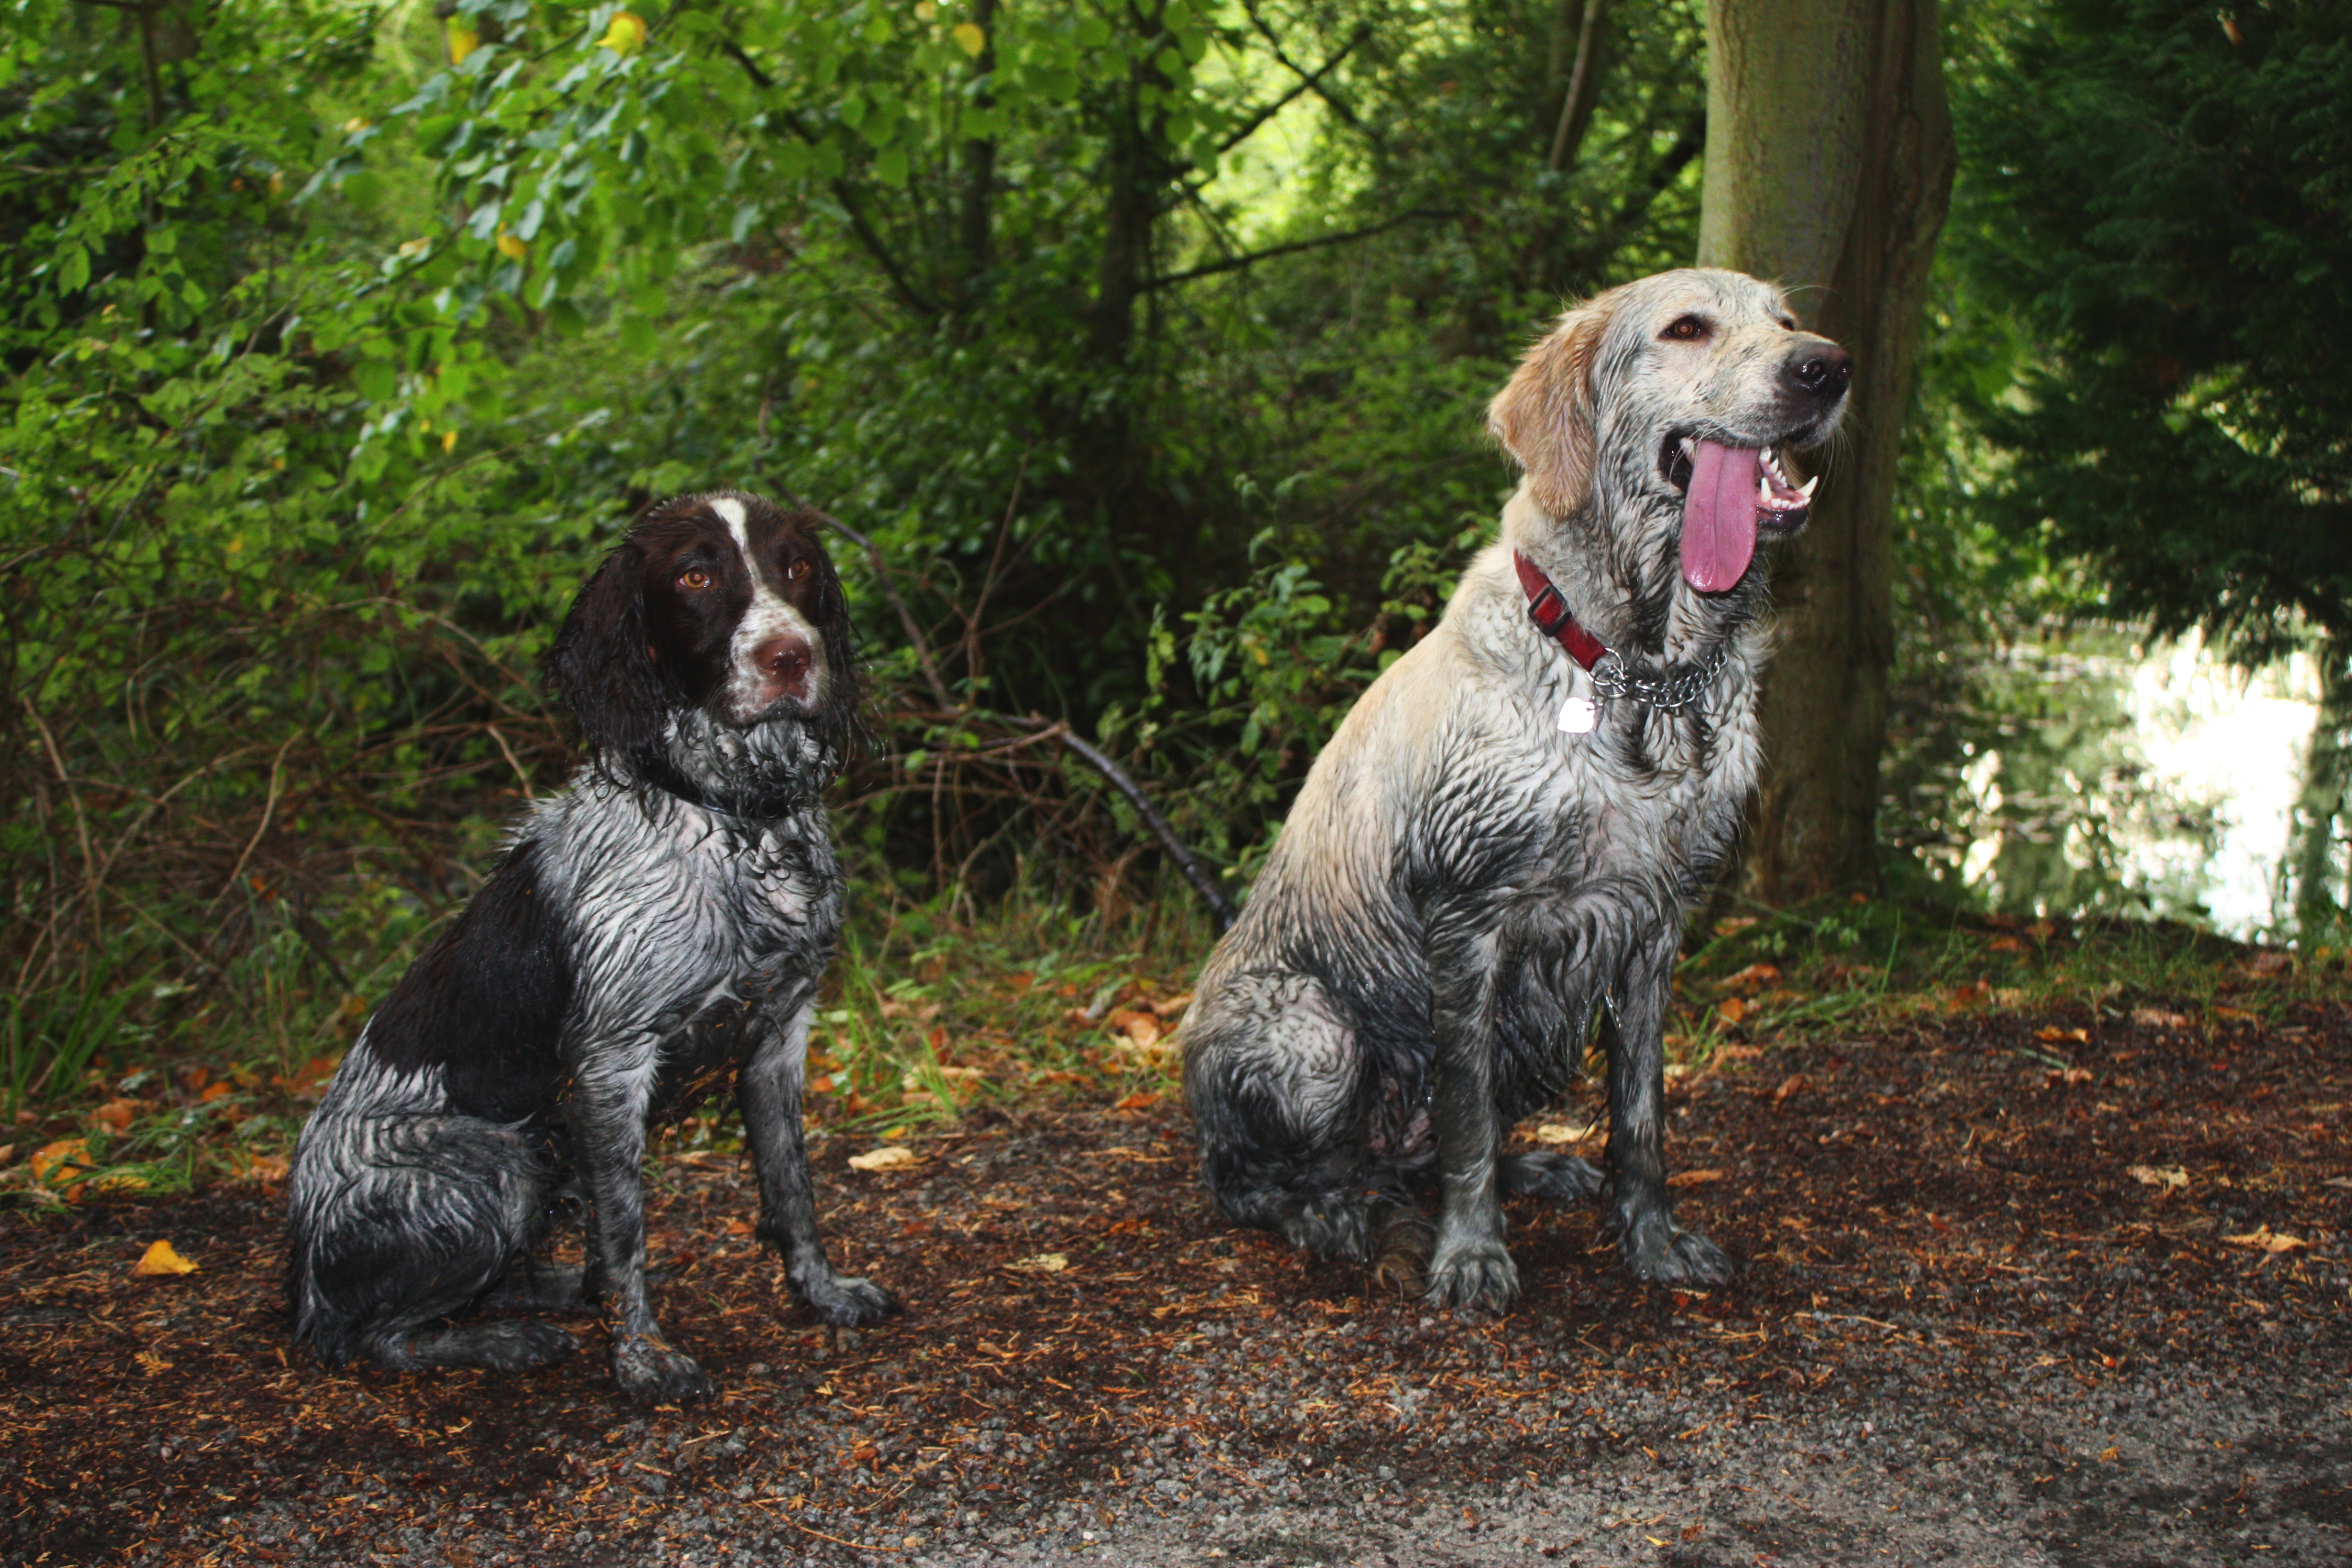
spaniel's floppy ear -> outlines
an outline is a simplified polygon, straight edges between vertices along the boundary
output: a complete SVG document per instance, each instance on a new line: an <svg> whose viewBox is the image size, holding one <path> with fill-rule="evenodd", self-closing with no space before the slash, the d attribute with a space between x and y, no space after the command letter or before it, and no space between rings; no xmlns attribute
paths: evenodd
<svg viewBox="0 0 2352 1568"><path fill-rule="evenodd" d="M670 680L657 666L651 646L643 587L645 563L640 548L626 542L612 552L581 589L545 658L551 683L577 718L587 749L600 764L615 762L639 773L658 766L663 759L673 695Z"/></svg>
<svg viewBox="0 0 2352 1568"><path fill-rule="evenodd" d="M821 523L812 520L809 533L820 542L816 563L820 585L818 625L823 639L828 689L821 721L838 764L856 760L866 737L863 721L863 689L852 621L843 585L829 552L822 547Z"/></svg>
<svg viewBox="0 0 2352 1568"><path fill-rule="evenodd" d="M1548 515L1559 520L1573 514L1588 499L1597 452L1591 369L1615 302L1613 294L1605 294L1562 316L1555 329L1528 349L1509 383L1489 405L1487 428L1518 461L1526 472L1532 500Z"/></svg>

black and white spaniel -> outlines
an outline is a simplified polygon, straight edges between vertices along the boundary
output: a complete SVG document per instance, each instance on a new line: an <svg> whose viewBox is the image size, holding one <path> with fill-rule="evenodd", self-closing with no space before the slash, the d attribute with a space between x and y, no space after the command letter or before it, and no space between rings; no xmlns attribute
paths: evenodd
<svg viewBox="0 0 2352 1568"><path fill-rule="evenodd" d="M471 905L406 973L366 1026L301 1135L291 1174L289 1299L298 1337L336 1365L356 1357L394 1368L540 1366L577 1348L557 1324L508 1317L444 1322L475 1304L562 1310L600 1303L611 1331L615 1377L631 1396L663 1400L709 1395L713 1382L664 1338L648 1304L640 1172L647 1125L733 1075L761 1194L760 1235L782 1251L793 1291L828 1322L862 1323L893 1308L885 1290L833 1270L817 1233L803 1132L802 1095L810 1015L838 927L842 882L819 799L856 731L857 693L846 607L812 512L785 513L756 495L732 491L677 498L652 507L578 595L548 658L551 680L579 720L591 760L565 791L534 805ZM574 1181L587 1221L585 1270L551 1268L533 1254Z"/></svg>

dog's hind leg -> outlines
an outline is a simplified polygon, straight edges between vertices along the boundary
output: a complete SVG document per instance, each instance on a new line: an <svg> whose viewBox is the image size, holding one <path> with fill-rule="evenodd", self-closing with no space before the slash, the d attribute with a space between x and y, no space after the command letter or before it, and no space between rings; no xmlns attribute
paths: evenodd
<svg viewBox="0 0 2352 1568"><path fill-rule="evenodd" d="M1228 1218L1280 1235L1296 1247L1318 1256L1367 1260L1393 1200L1393 1177L1377 1166L1363 1145L1362 1068L1356 1032L1336 1017L1313 979L1294 975L1243 978L1187 1018L1182 1037L1185 1089L1202 1151L1202 1178Z"/></svg>
<svg viewBox="0 0 2352 1568"><path fill-rule="evenodd" d="M584 1270L581 1266L546 1264L526 1255L483 1299L482 1305L496 1309L565 1312L581 1310L591 1305Z"/></svg>
<svg viewBox="0 0 2352 1568"><path fill-rule="evenodd" d="M509 1126L453 1116L316 1118L305 1132L292 1195L294 1258L289 1284L299 1336L334 1363L358 1356L397 1370L468 1366L509 1370L548 1364L577 1349L572 1337L556 1325L500 1321L436 1328L446 1317L477 1302L527 1258L547 1172L536 1151Z"/></svg>
<svg viewBox="0 0 2352 1568"><path fill-rule="evenodd" d="M762 1212L756 1234L782 1253L792 1289L826 1322L845 1326L868 1322L896 1309L889 1292L866 1279L838 1274L827 1258L819 1234L803 1133L802 1100L807 1037L814 999L801 1004L739 1072L739 1096L761 1185Z"/></svg>
<svg viewBox="0 0 2352 1568"><path fill-rule="evenodd" d="M1581 1158L1549 1152L1528 1152L1506 1156L1499 1162L1499 1173L1505 1189L1512 1194L1566 1203L1582 1202L1598 1197L1606 1182L1601 1172Z"/></svg>
<svg viewBox="0 0 2352 1568"><path fill-rule="evenodd" d="M1725 1283L1733 1276L1729 1258L1705 1237L1675 1226L1667 1194L1664 1152L1664 1028L1670 999L1671 973L1681 934L1677 921L1631 958L1622 984L1603 1016L1602 1037L1606 1048L1611 1121L1608 1152L1621 1254L1635 1277L1658 1283L1703 1286Z"/></svg>
<svg viewBox="0 0 2352 1568"><path fill-rule="evenodd" d="M528 1320L504 1319L473 1322L435 1330L382 1331L362 1337L359 1347L372 1360L392 1370L422 1370L468 1367L513 1372L545 1366L563 1360L579 1349L573 1335L555 1324Z"/></svg>

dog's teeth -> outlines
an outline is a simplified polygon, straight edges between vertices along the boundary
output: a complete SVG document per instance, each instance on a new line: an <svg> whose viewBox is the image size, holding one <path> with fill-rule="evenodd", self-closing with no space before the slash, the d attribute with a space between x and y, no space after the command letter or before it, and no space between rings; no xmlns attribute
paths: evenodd
<svg viewBox="0 0 2352 1568"><path fill-rule="evenodd" d="M1696 456L1696 444L1694 437L1688 436L1678 438L1678 447L1685 456L1695 459Z"/></svg>
<svg viewBox="0 0 2352 1568"><path fill-rule="evenodd" d="M1802 486L1798 487L1798 493L1810 501L1819 482L1820 476L1817 475L1808 479Z"/></svg>
<svg viewBox="0 0 2352 1568"><path fill-rule="evenodd" d="M1772 484L1768 477L1759 474L1758 483L1758 499L1759 505L1768 509L1777 509L1779 504L1775 497Z"/></svg>

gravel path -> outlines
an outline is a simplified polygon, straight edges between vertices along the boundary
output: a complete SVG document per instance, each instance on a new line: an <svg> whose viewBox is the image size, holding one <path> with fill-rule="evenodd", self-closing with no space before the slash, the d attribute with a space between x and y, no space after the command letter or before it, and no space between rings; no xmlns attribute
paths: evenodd
<svg viewBox="0 0 2352 1568"><path fill-rule="evenodd" d="M730 1564L742 1562L1606 1563L2338 1564L2352 1561L2352 1275L2345 1243L2352 1052L2340 1007L2278 1018L1969 1017L1895 1036L1762 1051L1675 1086L1673 1142L1684 1214L1740 1260L1739 1282L1707 1295L1650 1292L1622 1278L1592 1212L1515 1206L1513 1244L1529 1297L1507 1317L1438 1316L1215 1220L1196 1194L1181 1119L1166 1110L1034 1111L920 1141L913 1165L856 1173L845 1138L819 1144L836 1255L901 1292L907 1314L861 1333L812 1325L744 1235L750 1186L731 1158L667 1161L655 1214L664 1321L726 1387L717 1405L643 1410L621 1403L595 1351L534 1378L327 1373L292 1355L275 1313L277 1199L250 1190L0 1219L0 1561L59 1563ZM201 1266L181 1279L133 1279L129 1264L158 1236ZM2042 1039L2080 1027L2063 1071Z"/></svg>

